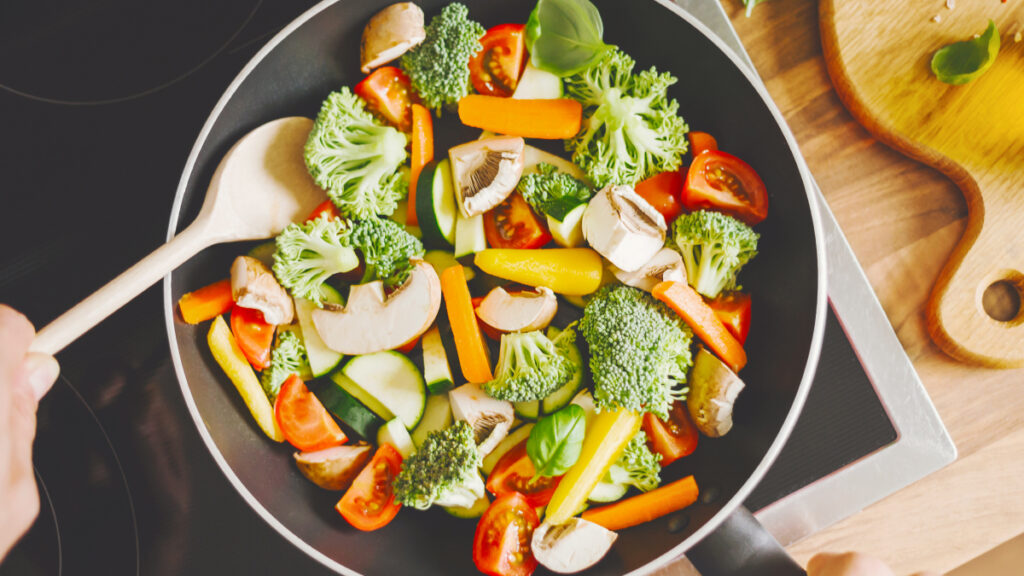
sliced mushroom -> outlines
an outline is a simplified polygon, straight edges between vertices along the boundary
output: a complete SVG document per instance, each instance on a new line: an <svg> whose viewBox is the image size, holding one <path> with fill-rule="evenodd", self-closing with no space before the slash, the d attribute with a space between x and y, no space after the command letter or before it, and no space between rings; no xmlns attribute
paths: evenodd
<svg viewBox="0 0 1024 576"><path fill-rule="evenodd" d="M308 479L318 486L327 490L338 491L345 490L351 483L370 459L372 454L371 446L364 442L360 443L337 446L313 452L294 453L294 458L301 473Z"/></svg>
<svg viewBox="0 0 1024 576"><path fill-rule="evenodd" d="M450 149L449 155L457 200L461 213L467 218L486 212L504 201L516 187L522 174L525 162L525 142L523 138L504 136L471 141Z"/></svg>
<svg viewBox="0 0 1024 576"><path fill-rule="evenodd" d="M424 15L420 7L410 2L403 2L390 5L374 15L367 24L363 32L361 44L361 72L368 74L373 69L389 62L399 57L409 50L423 42L425 38Z"/></svg>
<svg viewBox="0 0 1024 576"><path fill-rule="evenodd" d="M479 384L468 383L448 392L454 419L466 421L473 428L477 444L482 457L486 457L508 433L514 418L513 405L509 402L492 398L485 393Z"/></svg>
<svg viewBox="0 0 1024 576"><path fill-rule="evenodd" d="M697 428L708 437L719 437L725 435L732 428L732 413L735 400L744 387L743 381L712 353L701 346L696 357L690 380L690 390L687 396L687 404L689 412Z"/></svg>
<svg viewBox="0 0 1024 576"><path fill-rule="evenodd" d="M533 291L525 291L510 293L501 287L495 287L482 301L476 311L478 318L496 330L503 332L522 332L545 329L550 323L557 312L557 299L553 291L545 287L538 287Z"/></svg>
<svg viewBox="0 0 1024 576"><path fill-rule="evenodd" d="M662 248L647 262L635 271L628 272L612 265L611 270L615 277L622 283L648 292L652 291L655 285L663 281L672 281L686 283L686 274L681 255L676 251L670 248Z"/></svg>
<svg viewBox="0 0 1024 576"><path fill-rule="evenodd" d="M538 562L553 572L567 574L579 572L593 566L605 556L617 538L617 534L595 523L579 518L572 518L566 522L555 525L544 523L534 531L531 543L531 549Z"/></svg>
<svg viewBox="0 0 1024 576"><path fill-rule="evenodd" d="M427 330L435 319L440 307L441 297L440 282L432 266L422 261L416 261L409 277L404 284L386 296L381 281L352 286L345 307L325 303L325 308L313 310L312 315L313 324L326 346L334 351L351 355L367 354L396 348L410 341Z"/></svg>
<svg viewBox="0 0 1024 576"><path fill-rule="evenodd" d="M652 258L664 245L667 227L663 216L629 186L609 185L600 191L591 199L583 216L583 234L590 245L615 266L627 272L636 271Z"/></svg>
<svg viewBox="0 0 1024 576"><path fill-rule="evenodd" d="M231 270L231 278L232 296L238 306L259 310L263 315L266 322L273 325L290 324L294 318L294 306L293 301L286 291L279 284L270 269L260 261L248 256L239 256L234 261Z"/></svg>

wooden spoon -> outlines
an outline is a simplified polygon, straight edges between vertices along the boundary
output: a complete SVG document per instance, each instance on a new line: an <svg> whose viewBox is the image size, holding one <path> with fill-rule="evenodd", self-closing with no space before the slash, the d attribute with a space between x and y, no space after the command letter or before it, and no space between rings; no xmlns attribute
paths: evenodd
<svg viewBox="0 0 1024 576"><path fill-rule="evenodd" d="M325 200L325 193L315 185L304 164L303 148L313 123L309 118L289 117L269 122L248 133L232 147L221 161L212 178L200 213L194 222L171 240L56 319L38 333L31 347L34 352L55 354L184 262L205 248L221 242L267 239L275 236L289 224L304 219L317 205Z"/></svg>

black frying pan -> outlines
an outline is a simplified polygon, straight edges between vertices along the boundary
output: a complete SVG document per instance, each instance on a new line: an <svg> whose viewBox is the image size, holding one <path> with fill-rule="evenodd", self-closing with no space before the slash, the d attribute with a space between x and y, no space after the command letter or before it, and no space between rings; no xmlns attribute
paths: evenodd
<svg viewBox="0 0 1024 576"><path fill-rule="evenodd" d="M715 134L723 148L747 161L761 174L770 194L770 217L757 228L762 235L759 256L743 271L742 282L753 295L753 324L746 347L750 360L742 375L747 385L736 406L734 430L720 440L703 439L695 453L665 470L666 481L693 473L702 489L702 501L679 513L622 532L611 553L590 574L613 574L653 570L686 552L706 575L803 573L740 506L778 454L805 400L817 360L823 331L825 301L823 240L807 171L777 109L721 42L712 39L701 25L666 0L595 0L606 26L605 40L621 47L638 61L638 69L654 65L681 78L671 90L691 128ZM173 305L183 293L226 276L232 259L248 247L236 244L210 248L178 269L165 283L165 306L172 353L185 398L208 447L229 480L258 513L292 543L340 574L476 574L471 555L474 522L455 519L440 511L404 511L387 527L369 534L352 529L332 508L340 495L320 490L299 475L288 448L268 442L206 349L206 325L191 327L176 319ZM197 215L207 185L221 157L237 139L266 121L289 115L314 116L328 92L360 81L358 47L363 25L390 0L343 0L319 3L274 38L241 72L211 114L186 165L171 217L170 236ZM535 0L465 0L471 15L487 27L506 22L525 22ZM438 132L439 149L477 136L476 131ZM420 0L428 18L439 11L446 0ZM434 126L456 125L451 115Z"/></svg>

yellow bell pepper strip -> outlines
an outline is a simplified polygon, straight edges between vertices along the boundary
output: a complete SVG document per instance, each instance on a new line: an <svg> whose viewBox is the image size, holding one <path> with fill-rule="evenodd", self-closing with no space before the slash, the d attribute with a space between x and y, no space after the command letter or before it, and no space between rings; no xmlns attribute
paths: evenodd
<svg viewBox="0 0 1024 576"><path fill-rule="evenodd" d="M179 300L179 307L183 320L189 324L197 324L225 313L231 310L234 304L230 279L220 281L183 295Z"/></svg>
<svg viewBox="0 0 1024 576"><path fill-rule="evenodd" d="M560 248L556 249L486 249L476 254L474 264L488 274L507 280L534 287L544 286L559 294L568 295L583 295L595 292L601 285L603 269L602 259L597 252L589 248Z"/></svg>
<svg viewBox="0 0 1024 576"><path fill-rule="evenodd" d="M489 351L481 333L466 280L463 266L456 265L443 270L440 279L441 287L450 324L456 345L457 353L463 376L469 383L481 384L494 379L490 363Z"/></svg>
<svg viewBox="0 0 1024 576"><path fill-rule="evenodd" d="M617 531L644 523L682 509L696 502L699 492L697 484L691 475L648 492L634 496L616 503L587 510L580 516L585 520L595 523L611 531Z"/></svg>
<svg viewBox="0 0 1024 576"><path fill-rule="evenodd" d="M584 442L578 460L563 477L547 506L545 522L551 524L561 524L578 513L597 484L607 473L612 464L617 460L626 445L639 429L642 421L640 414L624 409L613 411L603 411L595 415L588 425Z"/></svg>
<svg viewBox="0 0 1024 576"><path fill-rule="evenodd" d="M274 410L260 384L255 373L236 342L223 316L217 316L212 323L208 336L208 344L215 359L235 386L259 426L268 437L277 442L284 442L284 437L274 416Z"/></svg>

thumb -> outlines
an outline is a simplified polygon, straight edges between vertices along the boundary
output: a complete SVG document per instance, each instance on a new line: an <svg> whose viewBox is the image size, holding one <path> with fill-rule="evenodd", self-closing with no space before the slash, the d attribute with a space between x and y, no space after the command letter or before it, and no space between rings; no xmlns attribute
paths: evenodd
<svg viewBox="0 0 1024 576"><path fill-rule="evenodd" d="M32 390L34 398L38 402L47 393L55 382L60 372L59 364L53 356L35 352L27 354L24 365L24 372L27 382Z"/></svg>

